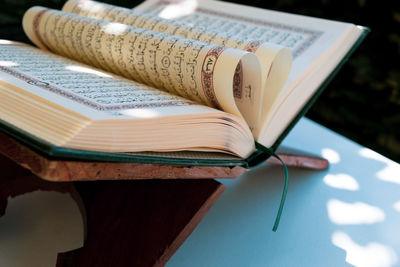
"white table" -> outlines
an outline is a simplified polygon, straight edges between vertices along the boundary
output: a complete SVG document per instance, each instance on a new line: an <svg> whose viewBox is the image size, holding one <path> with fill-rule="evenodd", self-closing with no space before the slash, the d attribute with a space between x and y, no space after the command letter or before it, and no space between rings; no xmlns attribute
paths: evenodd
<svg viewBox="0 0 400 267"><path fill-rule="evenodd" d="M194 231L168 263L166 267L185 266L308 266L379 266L400 266L400 165L336 134L307 119L302 119L286 139L284 145L315 154L322 155L330 160L330 168L325 171L314 171L291 168L289 190L280 225L276 233L271 231L278 207L283 184L283 167L263 165L234 180L219 180L228 187L222 196L207 214ZM0 217L0 266L54 266L57 252L71 250L83 245L83 225L79 209L69 195L53 192L37 192L17 197L9 201L5 217Z"/></svg>
<svg viewBox="0 0 400 267"><path fill-rule="evenodd" d="M366 266L400 266L400 165L333 132L307 119L302 120L285 140L284 145L321 155L330 160L330 168L325 171L313 171L290 168L290 184L283 215L277 233L271 231L279 203L283 182L283 169L278 166L262 166L234 180L219 180L227 186L226 191L168 263L167 267L184 266L308 266Z"/></svg>

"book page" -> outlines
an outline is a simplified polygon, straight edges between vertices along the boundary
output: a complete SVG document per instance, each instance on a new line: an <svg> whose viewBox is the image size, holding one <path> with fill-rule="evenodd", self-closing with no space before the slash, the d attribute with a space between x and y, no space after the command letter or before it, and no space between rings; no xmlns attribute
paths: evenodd
<svg viewBox="0 0 400 267"><path fill-rule="evenodd" d="M270 109L262 126L258 141L266 146L271 146L309 99L319 88L322 83L326 80L340 61L348 52L363 30L353 24L274 11L219 1L207 0L198 1L192 0L147 0L133 10L147 12L163 17L203 26L215 30L220 30L237 37L266 41L286 46L291 49L293 56L292 68L287 81L283 89Z"/></svg>
<svg viewBox="0 0 400 267"><path fill-rule="evenodd" d="M255 103L252 104L260 107L261 116L257 125L266 119L264 116L271 107L279 93L285 83L290 71L291 61L291 53L289 49L283 46L260 40L258 35L251 39L243 35L236 35L233 33L218 29L218 27L210 27L206 24L195 21L182 22L177 20L170 20L167 15L165 18L152 14L156 9L151 10L152 13L145 13L94 1L82 0L68 0L62 10L69 12L93 18L115 22L174 35L205 42L248 51L253 53L257 56L261 63L262 83L261 87L264 91L259 94L250 88L246 88L243 94L250 94L257 93L254 95ZM245 109L248 103L242 100L242 91L238 90L234 90L235 101L240 110ZM252 133L257 137L259 131L256 130Z"/></svg>
<svg viewBox="0 0 400 267"><path fill-rule="evenodd" d="M201 106L181 97L172 95L168 93L110 73L67 59L21 43L0 40L0 81L3 85L8 84L29 92L44 99L48 99L57 104L94 119L121 118L130 117L136 113L138 118L151 113L162 113L166 115L172 115L184 107L190 112L201 112ZM211 110L204 106L203 112ZM142 111L142 116L138 115Z"/></svg>
<svg viewBox="0 0 400 267"><path fill-rule="evenodd" d="M35 7L28 10L25 15L23 21L24 30L34 43L43 49L47 50L123 76L200 103L226 111L246 120L251 128L254 128L259 119L259 106L252 105L260 92L261 80L260 65L256 56L247 52L201 42L116 23L97 20L69 13L39 7ZM242 91L246 88L252 88L253 93L248 95L242 94L242 101L247 102L240 111L236 105L233 91Z"/></svg>
<svg viewBox="0 0 400 267"><path fill-rule="evenodd" d="M338 38L349 25L349 24L291 14L246 6L225 2L209 0L196 1L188 0L148 0L133 9L136 11L144 12L157 15L162 18L170 18L181 22L208 28L206 30L220 31L233 37L248 40L259 40L287 47L292 51L293 57L293 64L288 83L298 76L325 50Z"/></svg>

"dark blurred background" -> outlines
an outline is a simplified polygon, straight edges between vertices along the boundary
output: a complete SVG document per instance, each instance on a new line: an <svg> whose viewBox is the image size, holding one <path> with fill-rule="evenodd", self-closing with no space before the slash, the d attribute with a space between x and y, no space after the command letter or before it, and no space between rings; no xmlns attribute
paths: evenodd
<svg viewBox="0 0 400 267"><path fill-rule="evenodd" d="M381 1L355 0L311 0L307 1L293 0L249 1L231 0L233 2L281 11L353 23L369 27L371 31L365 40L308 113L308 117L325 126L400 163L400 12L400 1ZM22 31L21 20L23 14L30 6L37 5L60 9L65 1L61 0L37 0L33 1L21 0L0 0L0 38L29 42ZM127 7L132 7L143 1L117 1L107 0L106 2Z"/></svg>

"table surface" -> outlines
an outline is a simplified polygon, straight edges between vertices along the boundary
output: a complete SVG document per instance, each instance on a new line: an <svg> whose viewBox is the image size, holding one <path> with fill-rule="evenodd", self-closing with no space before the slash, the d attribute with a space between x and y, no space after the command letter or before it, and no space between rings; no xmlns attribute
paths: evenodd
<svg viewBox="0 0 400 267"><path fill-rule="evenodd" d="M227 187L222 196L207 214L194 231L167 264L167 267L182 266L365 266L400 266L400 165L329 130L307 119L303 118L284 141L283 145L325 157L331 162L327 171L314 171L302 169L290 168L290 181L288 194L280 225L277 232L271 232L278 207L283 184L283 167L264 164L235 179L220 179ZM83 226L78 207L68 195L54 192L37 192L17 197L9 201L5 216L0 218L0 266L48 266L54 266L57 252L70 250L81 245L83 241Z"/></svg>
<svg viewBox="0 0 400 267"><path fill-rule="evenodd" d="M166 266L331 266L400 266L400 165L329 130L307 119L302 120L285 140L284 145L321 155L330 160L330 168L325 171L313 171L290 168L290 184L283 215L277 232L271 231L278 207L283 181L283 169L278 166L262 166L234 180L220 180L228 187L223 195L200 223L196 229L171 259Z"/></svg>

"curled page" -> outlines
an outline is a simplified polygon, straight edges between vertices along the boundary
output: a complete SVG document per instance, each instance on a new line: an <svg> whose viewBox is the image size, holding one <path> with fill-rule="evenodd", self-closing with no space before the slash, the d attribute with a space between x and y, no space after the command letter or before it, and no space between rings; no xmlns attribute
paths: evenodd
<svg viewBox="0 0 400 267"><path fill-rule="evenodd" d="M23 26L27 35L35 44L41 48L123 76L209 106L221 109L246 120L250 128L254 129L260 115L258 107L253 102L260 97L261 88L261 73L260 64L256 56L252 53L184 38L118 23L113 23L41 7L33 7L26 12L23 19ZM241 110L236 106L235 99L238 95L243 104Z"/></svg>
<svg viewBox="0 0 400 267"><path fill-rule="evenodd" d="M266 119L268 113L284 85L290 72L292 57L290 49L282 46L257 40L247 40L243 38L232 37L224 32L178 21L162 18L154 14L150 14L89 0L68 0L62 10L69 12L85 16L124 24L192 39L242 50L252 52L257 56L261 63L262 81L262 92L255 95L253 104L259 108L260 115L257 120L256 125L261 125ZM234 94L236 102L240 110L248 110L247 103L241 99L240 91L236 91ZM253 130L254 138L258 138L260 127ZM254 93L251 88L246 88L244 94Z"/></svg>

